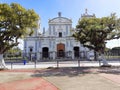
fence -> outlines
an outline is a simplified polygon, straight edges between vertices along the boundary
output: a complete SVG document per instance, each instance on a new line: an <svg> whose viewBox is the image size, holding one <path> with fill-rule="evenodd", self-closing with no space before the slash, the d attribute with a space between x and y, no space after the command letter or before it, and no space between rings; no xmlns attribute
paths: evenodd
<svg viewBox="0 0 120 90"><path fill-rule="evenodd" d="M31 62L27 63L21 62L18 63L14 62L6 62L7 67L10 69L23 69L28 68L26 69L31 68L36 68L34 69L39 68L52 68L67 67L98 67L104 64L102 64L102 61L83 61L79 60L73 61L67 61L55 60L57 61L47 62ZM109 64L113 66L120 66L120 60L115 60L113 61L109 60L108 63Z"/></svg>
<svg viewBox="0 0 120 90"><path fill-rule="evenodd" d="M92 61L88 60L86 56L85 57L85 52L83 55L83 52L79 52L79 57L75 57L75 59L72 59L71 56L71 52L65 52L64 55L66 56L62 57L57 57L57 51L55 55L55 58L56 56L55 60L52 60L50 57L46 58L41 58L40 60L36 60L36 58L34 58L34 60L32 56L32 60L31 62L28 57L26 60L26 58L21 56L22 57L5 57L5 61L8 67L12 69L17 68L41 68L56 67L82 67L86 66L88 67L91 66L89 67L93 66L91 67L97 66L97 67L101 65L102 65L102 61L98 60L99 61L93 61L95 60ZM104 53L105 57L107 60L109 64L117 66L120 66L120 55L118 53L106 52ZM32 53L32 54L37 55L36 53ZM49 54L52 53L51 51ZM41 52L40 54L42 54Z"/></svg>

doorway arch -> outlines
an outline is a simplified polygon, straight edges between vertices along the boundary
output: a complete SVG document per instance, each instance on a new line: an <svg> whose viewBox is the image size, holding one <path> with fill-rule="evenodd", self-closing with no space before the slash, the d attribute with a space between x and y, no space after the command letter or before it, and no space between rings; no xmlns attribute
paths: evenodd
<svg viewBox="0 0 120 90"><path fill-rule="evenodd" d="M61 43L57 44L57 56L60 57L64 57L65 55L65 44Z"/></svg>
<svg viewBox="0 0 120 90"><path fill-rule="evenodd" d="M44 58L48 58L49 56L49 48L47 47L43 47L42 50L42 57Z"/></svg>
<svg viewBox="0 0 120 90"><path fill-rule="evenodd" d="M79 47L75 46L77 47L74 47L74 55L75 57L79 57Z"/></svg>

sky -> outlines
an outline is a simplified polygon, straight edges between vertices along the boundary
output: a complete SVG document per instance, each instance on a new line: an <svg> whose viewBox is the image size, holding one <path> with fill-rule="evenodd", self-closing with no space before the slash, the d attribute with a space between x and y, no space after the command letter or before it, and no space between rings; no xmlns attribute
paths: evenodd
<svg viewBox="0 0 120 90"><path fill-rule="evenodd" d="M0 3L6 3L10 4L10 3L14 2L18 3L27 9L34 9L36 13L40 16L40 22L41 26L40 31L42 32L43 27L48 28L48 20L58 16L58 12L61 12L63 17L66 17L72 19L73 24L72 25L75 29L75 25L76 27L78 21L81 16L81 14L85 13L85 9L88 9L88 14L95 14L97 18L98 17L101 17L108 16L112 13L116 13L117 16L120 17L120 0L0 0ZM109 48L111 48L115 47L120 46L120 39L116 40L112 40L108 42L106 46ZM20 43L19 47L22 49L23 49L23 43L21 40Z"/></svg>

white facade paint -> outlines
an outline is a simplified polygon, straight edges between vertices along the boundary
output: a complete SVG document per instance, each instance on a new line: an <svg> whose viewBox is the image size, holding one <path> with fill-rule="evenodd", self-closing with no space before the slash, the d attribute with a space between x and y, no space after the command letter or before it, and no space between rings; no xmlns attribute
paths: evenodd
<svg viewBox="0 0 120 90"><path fill-rule="evenodd" d="M50 20L49 19L48 25L49 23L49 27L47 31L44 30L44 33L40 35L38 34L38 30L35 30L35 32L33 36L26 37L24 40L24 52L25 56L29 57L27 58L32 57L32 58L34 57L38 60L45 59L43 58L55 59L59 57L61 57L75 59L75 57L84 57L86 52L89 50L85 48L82 45L72 37L72 35L74 32L73 28L72 27L72 20L65 17L62 17L60 12L58 15L58 17L54 18ZM32 50L32 51L30 50L31 48Z"/></svg>

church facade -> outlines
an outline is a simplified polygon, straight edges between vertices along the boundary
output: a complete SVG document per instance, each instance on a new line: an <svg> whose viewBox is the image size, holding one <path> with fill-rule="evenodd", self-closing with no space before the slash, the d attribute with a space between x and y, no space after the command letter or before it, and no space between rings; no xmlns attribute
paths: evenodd
<svg viewBox="0 0 120 90"><path fill-rule="evenodd" d="M58 58L70 59L74 59L73 60L77 58L87 57L89 53L89 49L85 48L82 44L73 37L72 36L72 35L75 31L72 26L72 20L68 18L64 17L63 18L60 12L59 12L57 17L54 18L49 20L48 23L49 27L48 30L43 29L43 33L41 34L38 33L38 30L35 30L34 34L31 36L26 37L24 40L24 56L30 58L30 60L34 60L33 59L40 61L41 60L51 59L49 60L54 60Z"/></svg>

